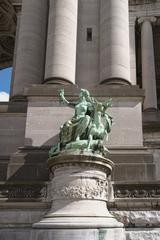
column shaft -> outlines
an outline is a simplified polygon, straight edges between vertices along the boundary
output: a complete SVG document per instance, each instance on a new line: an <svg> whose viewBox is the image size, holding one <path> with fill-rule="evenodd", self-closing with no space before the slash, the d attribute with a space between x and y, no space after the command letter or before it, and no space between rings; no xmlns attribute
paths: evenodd
<svg viewBox="0 0 160 240"><path fill-rule="evenodd" d="M44 75L44 71L45 49L46 38L47 18L47 13L48 5L46 0L24 0L23 2L20 23L18 41L17 46L16 57L14 65L15 65L14 73L14 77L12 85L12 98L18 99L22 96L24 87L25 87L31 84L39 84L42 82Z"/></svg>
<svg viewBox="0 0 160 240"><path fill-rule="evenodd" d="M118 83L126 84L130 83L130 60L129 37L129 27L128 4L128 0L101 0L100 23L100 82L102 83L106 82L115 84Z"/></svg>
<svg viewBox="0 0 160 240"><path fill-rule="evenodd" d="M19 31L20 25L21 11L19 10L17 14L17 25L16 30L15 43L14 50L13 63L12 68L13 66L12 75L11 83L10 92L10 96L13 96L13 86L15 75L16 65L17 53L18 43Z"/></svg>
<svg viewBox="0 0 160 240"><path fill-rule="evenodd" d="M132 19L131 17L129 26L130 34L130 76L132 85L136 85L137 84L136 73L136 50L135 35L135 25L136 19L134 18Z"/></svg>
<svg viewBox="0 0 160 240"><path fill-rule="evenodd" d="M46 65L45 70L45 82L48 83L60 84L75 83L76 58L77 34L77 28L78 6L78 0L50 0L49 19L48 35L47 46Z"/></svg>
<svg viewBox="0 0 160 240"><path fill-rule="evenodd" d="M157 102L156 85L155 66L154 52L153 41L153 35L151 21L153 19L150 19L147 18L142 21L141 37L142 59L142 84L145 91L144 109L157 109Z"/></svg>

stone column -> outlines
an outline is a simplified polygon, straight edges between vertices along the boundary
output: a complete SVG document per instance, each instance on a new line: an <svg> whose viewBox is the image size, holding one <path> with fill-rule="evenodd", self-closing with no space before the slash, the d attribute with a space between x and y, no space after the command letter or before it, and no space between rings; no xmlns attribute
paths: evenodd
<svg viewBox="0 0 160 240"><path fill-rule="evenodd" d="M42 82L44 75L44 70L45 50L46 36L48 4L46 0L24 0L23 2L20 23L18 40L16 57L14 73L14 77L12 85L13 89L12 90L12 98L16 100L20 100L22 98L23 92L24 87L33 84L39 84Z"/></svg>
<svg viewBox="0 0 160 240"><path fill-rule="evenodd" d="M10 96L13 96L13 85L15 76L16 62L17 51L18 43L19 30L20 26L21 10L21 8L18 8L17 15L17 22L16 33L15 40L14 53L13 60L13 64L12 68L13 66L12 75L11 85L10 92Z"/></svg>
<svg viewBox="0 0 160 240"><path fill-rule="evenodd" d="M142 23L141 30L141 42L142 70L142 84L145 91L144 110L148 109L152 110L157 109L157 100L156 85L155 66L154 52L153 39L153 34L152 27L151 23L156 21L156 17L145 17L139 19L139 23Z"/></svg>
<svg viewBox="0 0 160 240"><path fill-rule="evenodd" d="M75 83L76 58L77 34L77 28L78 6L78 0L50 0L49 19L48 33L47 48L46 60L45 73L45 83L62 84Z"/></svg>
<svg viewBox="0 0 160 240"><path fill-rule="evenodd" d="M132 85L136 85L137 84L136 75L136 54L135 33L135 27L136 19L135 17L131 17L130 20L129 24L130 38L130 74L131 72L130 76Z"/></svg>
<svg viewBox="0 0 160 240"><path fill-rule="evenodd" d="M117 84L130 84L130 58L129 37L129 27L128 4L128 0L101 0L100 3L100 83Z"/></svg>

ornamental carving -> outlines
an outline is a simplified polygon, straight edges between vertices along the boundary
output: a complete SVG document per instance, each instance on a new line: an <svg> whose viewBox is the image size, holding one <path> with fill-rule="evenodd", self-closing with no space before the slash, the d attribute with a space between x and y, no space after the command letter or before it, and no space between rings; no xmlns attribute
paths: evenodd
<svg viewBox="0 0 160 240"><path fill-rule="evenodd" d="M38 199L43 202L51 202L49 201L59 198L86 199L93 199L108 200L108 190L109 186L105 180L97 179L95 183L91 185L77 186L63 186L59 192L53 185L51 181L47 184L37 185L10 184L4 185L0 185L0 199L27 199L33 201L33 199ZM155 185L156 186L143 186L143 184L140 188L131 186L126 189L120 186L114 186L114 197L118 199L122 198L131 199L160 199L160 187Z"/></svg>
<svg viewBox="0 0 160 240"><path fill-rule="evenodd" d="M22 200L27 199L27 201L33 201L34 199L36 200L38 199L43 201L44 198L46 198L46 185L32 184L33 185L25 184L6 184L4 185L0 185L0 199L5 199L12 200L10 199L18 200Z"/></svg>
<svg viewBox="0 0 160 240"><path fill-rule="evenodd" d="M129 0L129 5L137 5L150 4L157 2L159 2L159 0Z"/></svg>
<svg viewBox="0 0 160 240"><path fill-rule="evenodd" d="M133 188L133 186L131 186L131 189L124 189L124 187L119 187L119 188L115 186L114 193L114 197L117 198L138 198L136 199L145 198L160 198L160 188L149 186L145 187L146 186L141 186L141 188Z"/></svg>
<svg viewBox="0 0 160 240"><path fill-rule="evenodd" d="M107 200L108 196L108 184L106 180L95 179L93 183L91 184L85 184L69 186L63 186L62 188L58 187L55 186L53 182L52 189L52 200L59 199L94 199L103 200Z"/></svg>

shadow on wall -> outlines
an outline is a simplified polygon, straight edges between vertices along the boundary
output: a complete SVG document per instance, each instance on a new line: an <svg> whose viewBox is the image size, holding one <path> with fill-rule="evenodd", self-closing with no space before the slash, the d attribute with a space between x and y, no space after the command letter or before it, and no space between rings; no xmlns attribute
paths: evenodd
<svg viewBox="0 0 160 240"><path fill-rule="evenodd" d="M20 147L17 152L14 153L11 157L8 165L7 176L7 182L12 181L48 181L49 179L49 174L47 166L48 153L52 145L51 143L52 143L58 140L58 135L56 135L43 144L41 147L32 147L32 139L26 139L27 145L29 146L25 147Z"/></svg>
<svg viewBox="0 0 160 240"><path fill-rule="evenodd" d="M47 165L48 154L50 147L51 149L50 143L54 141L59 137L55 136L48 140L43 146L39 147L31 147L32 143L32 139L27 139L27 143L31 145L27 147L20 147L17 152L16 152L10 157L7 168L7 177L4 185L0 185L0 189L3 193L3 197L9 202L18 201L27 201L31 202L38 201L42 200L42 198L46 198L47 190L47 184L50 178L50 174Z"/></svg>

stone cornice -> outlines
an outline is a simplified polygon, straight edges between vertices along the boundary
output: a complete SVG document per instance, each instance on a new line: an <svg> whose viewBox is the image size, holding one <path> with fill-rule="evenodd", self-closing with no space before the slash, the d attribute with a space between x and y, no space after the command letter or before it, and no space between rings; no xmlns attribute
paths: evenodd
<svg viewBox="0 0 160 240"><path fill-rule="evenodd" d="M123 98L130 97L138 97L143 98L144 96L144 90L141 89L137 86L133 86L115 85L98 85L94 86L88 87L88 89L91 93L92 96L97 97L125 97ZM25 88L24 93L25 97L54 97L56 101L57 99L59 102L59 90L63 87L61 86L57 87L59 86L49 85L32 85L31 87ZM69 86L63 86L65 93L68 98L77 98L79 94L80 90L80 88L76 85L71 85Z"/></svg>

